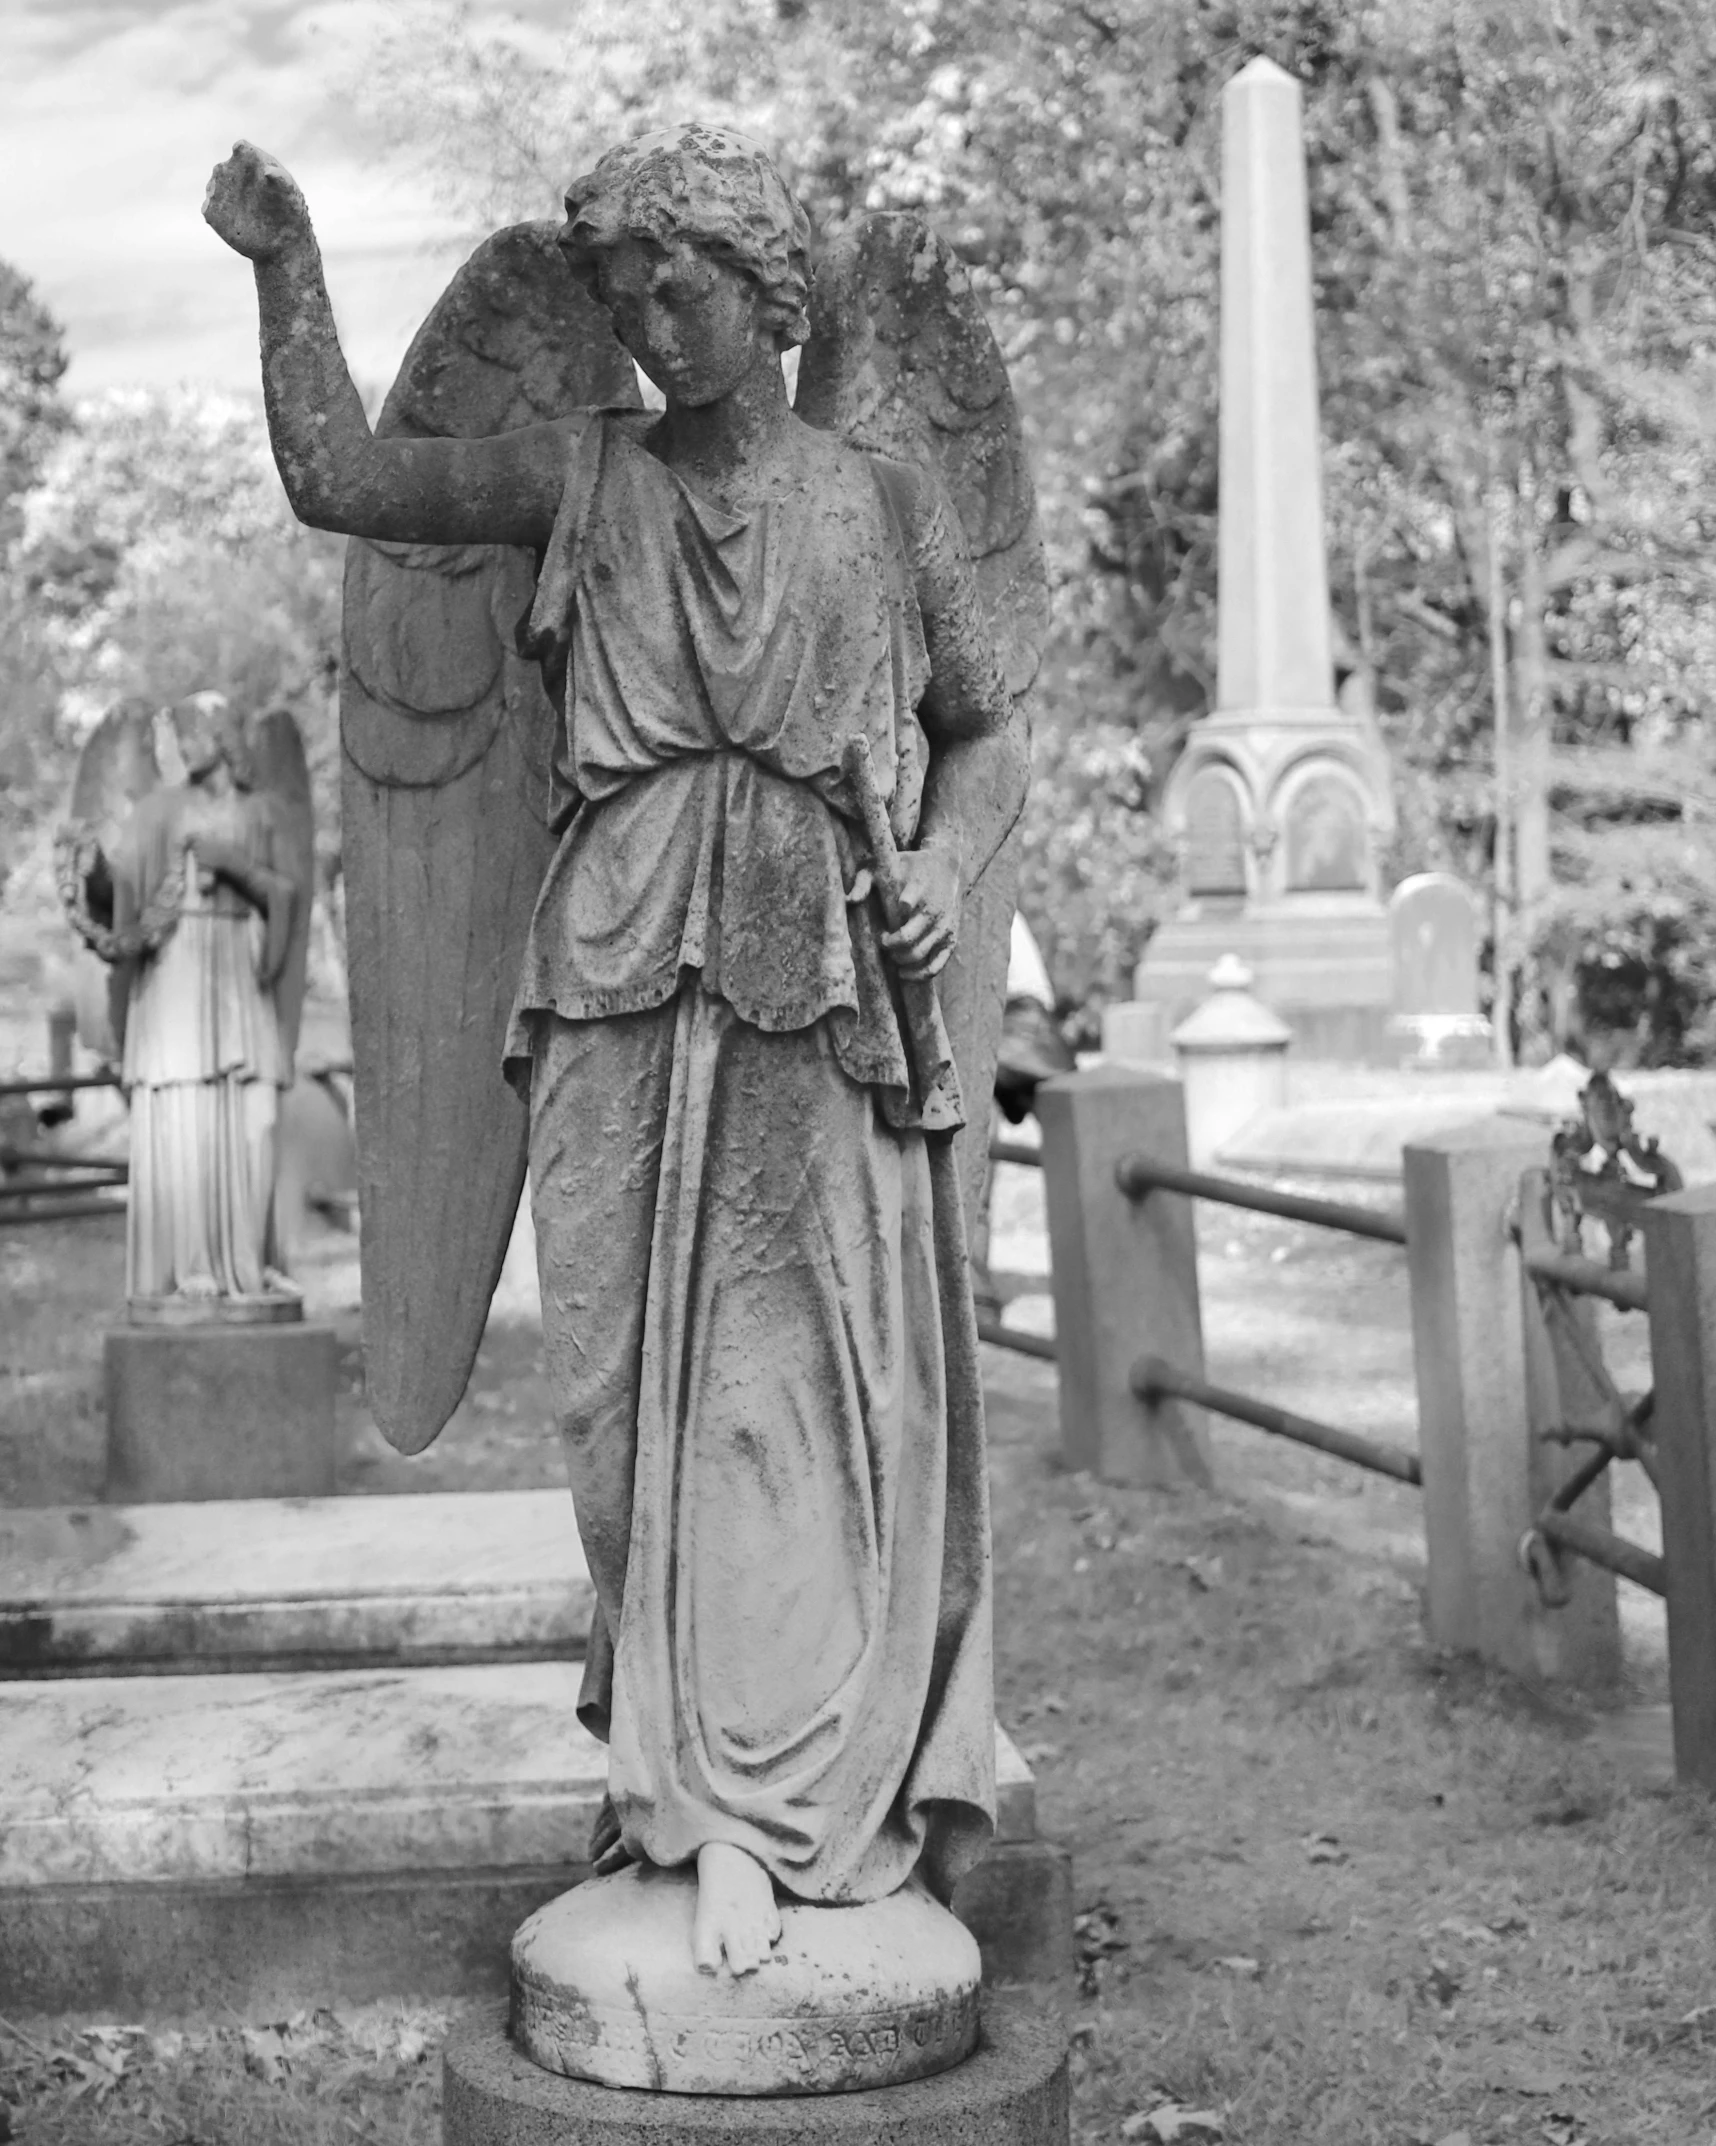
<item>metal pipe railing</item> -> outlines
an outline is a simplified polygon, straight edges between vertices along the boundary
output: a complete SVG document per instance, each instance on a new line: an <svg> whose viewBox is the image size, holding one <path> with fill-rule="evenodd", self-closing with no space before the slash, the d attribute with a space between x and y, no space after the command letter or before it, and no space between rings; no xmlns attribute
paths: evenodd
<svg viewBox="0 0 1716 2146"><path fill-rule="evenodd" d="M978 1338L994 1345L1049 1362L1059 1361L1056 1340L1003 1326L999 1320L981 1315L977 1319Z"/></svg>
<svg viewBox="0 0 1716 2146"><path fill-rule="evenodd" d="M108 1215L125 1216L128 1204L123 1200L90 1195L82 1198L46 1199L31 1204L6 1202L0 1214L0 1225L8 1229L25 1225L65 1220L89 1219Z"/></svg>
<svg viewBox="0 0 1716 2146"><path fill-rule="evenodd" d="M1306 1196L1272 1191L1240 1180L1182 1168L1139 1153L1125 1155L1116 1168L1116 1183L1128 1199L1141 1199L1153 1190L1164 1190L1401 1245L1407 1243L1404 1214Z"/></svg>
<svg viewBox="0 0 1716 2146"><path fill-rule="evenodd" d="M1536 1524L1537 1532L1554 1544L1624 1578L1666 1600L1667 1576L1665 1558L1650 1552L1603 1527L1552 1507L1541 1514Z"/></svg>
<svg viewBox="0 0 1716 2146"><path fill-rule="evenodd" d="M1522 1252L1522 1261L1529 1274L1552 1282L1574 1294L1598 1297L1625 1310L1643 1312L1649 1309L1647 1278L1629 1270L1610 1268L1581 1255L1528 1248Z"/></svg>
<svg viewBox="0 0 1716 2146"><path fill-rule="evenodd" d="M120 1076L112 1071L79 1076L48 1076L37 1079L14 1079L0 1080L0 1098L61 1093L97 1088L109 1088L121 1086Z"/></svg>
<svg viewBox="0 0 1716 2146"><path fill-rule="evenodd" d="M1130 1382L1135 1393L1147 1402L1166 1396L1177 1397L1367 1469L1413 1485L1422 1485L1421 1465L1415 1455L1216 1385L1168 1364L1160 1357L1145 1355L1133 1365Z"/></svg>

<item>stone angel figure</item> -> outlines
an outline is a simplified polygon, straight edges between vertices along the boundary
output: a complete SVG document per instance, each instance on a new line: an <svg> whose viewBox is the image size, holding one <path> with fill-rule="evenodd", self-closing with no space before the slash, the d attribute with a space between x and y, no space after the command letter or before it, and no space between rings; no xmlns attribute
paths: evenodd
<svg viewBox="0 0 1716 2146"><path fill-rule="evenodd" d="M730 133L690 124L617 147L569 189L565 226L520 225L480 247L422 328L373 435L342 359L305 201L282 166L242 143L212 177L205 217L256 268L267 414L282 481L301 518L347 534L344 825L369 1393L385 1432L406 1451L434 1437L463 1393L528 1163L547 1349L579 1525L598 1599L579 1712L610 1753L596 1867L695 1873L690 1950L703 1974L749 1978L780 1940L782 1903L853 1907L918 1887L942 1899L988 1842L994 1811L989 1552L982 1408L960 1186L981 1182L1013 896L1008 840L1026 793L1030 686L1047 606L1033 495L1003 364L957 260L918 219L876 216L811 270L808 220L762 149ZM780 360L805 343L794 407ZM632 360L666 400L640 409Z"/></svg>
<svg viewBox="0 0 1716 2146"><path fill-rule="evenodd" d="M305 981L313 859L309 782L302 741L289 711L275 709L247 724L218 691L194 694L168 712L184 766L184 781L163 785L155 752L153 710L133 699L110 709L85 743L56 852L60 890L75 931L109 968L108 1027L129 1105L131 1154L126 1286L133 1321L293 1317L300 1300L282 1272L274 1224L275 1142L281 1092L289 1086Z"/></svg>

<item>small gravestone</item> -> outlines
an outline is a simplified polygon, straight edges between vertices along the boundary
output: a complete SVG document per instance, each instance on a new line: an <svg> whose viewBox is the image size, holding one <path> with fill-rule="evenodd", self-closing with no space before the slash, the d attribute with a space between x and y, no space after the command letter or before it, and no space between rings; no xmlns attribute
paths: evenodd
<svg viewBox="0 0 1716 2146"><path fill-rule="evenodd" d="M1488 1062L1491 1042L1490 1024L1479 1013L1478 982L1481 919L1474 896L1452 875L1431 872L1412 876L1397 886L1389 905L1394 1015L1390 1032L1413 1045L1408 1062L1428 1066L1454 1066Z"/></svg>

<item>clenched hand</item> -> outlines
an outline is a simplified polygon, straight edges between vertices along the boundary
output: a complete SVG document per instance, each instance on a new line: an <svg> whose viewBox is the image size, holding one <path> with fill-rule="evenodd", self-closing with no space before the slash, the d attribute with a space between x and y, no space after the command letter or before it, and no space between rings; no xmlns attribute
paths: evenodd
<svg viewBox="0 0 1716 2146"><path fill-rule="evenodd" d="M899 926L883 934L882 943L902 977L923 980L934 976L947 964L957 940L961 901L961 872L956 858L944 850L930 849L900 852L901 914Z"/></svg>
<svg viewBox="0 0 1716 2146"><path fill-rule="evenodd" d="M307 203L292 176L278 160L247 143L238 142L229 157L212 172L203 205L204 220L232 249L255 262L278 256L297 240L312 235Z"/></svg>

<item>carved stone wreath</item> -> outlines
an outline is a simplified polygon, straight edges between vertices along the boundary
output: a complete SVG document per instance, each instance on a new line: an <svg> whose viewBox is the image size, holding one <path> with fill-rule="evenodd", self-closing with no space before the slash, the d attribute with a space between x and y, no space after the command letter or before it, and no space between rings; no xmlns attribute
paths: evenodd
<svg viewBox="0 0 1716 2146"><path fill-rule="evenodd" d="M91 876L103 857L97 838L87 827L62 827L55 839L56 886L73 929L105 963L132 961L157 951L170 937L178 921L183 893L183 868L168 873L134 924L121 928L101 923L90 910L88 893Z"/></svg>

